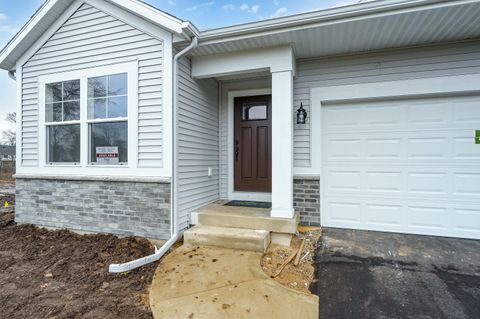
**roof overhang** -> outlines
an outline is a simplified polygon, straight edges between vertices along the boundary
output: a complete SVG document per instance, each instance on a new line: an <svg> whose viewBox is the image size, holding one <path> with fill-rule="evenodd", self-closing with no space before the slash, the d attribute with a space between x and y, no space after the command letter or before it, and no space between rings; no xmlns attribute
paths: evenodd
<svg viewBox="0 0 480 319"><path fill-rule="evenodd" d="M187 42L194 36L199 37L199 47L193 51L192 55L197 56L226 53L243 50L290 45L294 48L296 58L306 58L351 53L452 41L480 38L480 0L380 0L336 8L305 13L296 15L199 32L191 22L184 21L137 0L47 0L42 6L0 53L0 69L14 70L18 60L60 17L73 3L86 2L107 1L160 27L174 34L174 42Z"/></svg>
<svg viewBox="0 0 480 319"><path fill-rule="evenodd" d="M196 28L189 23L181 20L175 17L137 0L47 0L37 11L0 53L0 68L8 70L14 70L16 66L16 62L62 15L68 8L76 3L83 2L87 2L95 5L95 1L107 1L126 11L141 17L145 20L170 32L184 40L188 40L192 36L198 34Z"/></svg>
<svg viewBox="0 0 480 319"><path fill-rule="evenodd" d="M199 47L192 53L199 56L289 44L293 46L297 58L307 58L338 54L345 54L400 47L422 45L441 42L465 40L480 37L480 0L380 0L336 8L295 15L286 17L211 30L200 33Z"/></svg>

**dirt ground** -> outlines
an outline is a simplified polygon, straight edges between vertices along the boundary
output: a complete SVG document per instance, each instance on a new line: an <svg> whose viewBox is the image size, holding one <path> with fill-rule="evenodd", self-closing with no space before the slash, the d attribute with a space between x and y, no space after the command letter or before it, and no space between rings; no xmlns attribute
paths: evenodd
<svg viewBox="0 0 480 319"><path fill-rule="evenodd" d="M0 209L0 318L153 318L148 303L148 295L147 290L151 282L157 264L151 264L125 274L109 274L107 270L110 263L124 262L150 254L155 250L147 240L132 238L120 238L110 235L79 235L65 230L51 231L29 225L16 225L13 220L14 216L13 210ZM2 204L5 199L0 198Z"/></svg>
<svg viewBox="0 0 480 319"><path fill-rule="evenodd" d="M278 276L274 278L277 282L290 288L306 293L310 293L310 288L315 276L315 255L318 241L321 236L321 230L316 227L303 227L299 226L299 236L294 236L291 247L280 246L271 244L266 253L262 259L262 269L271 277L284 261L294 252L300 247L301 239L305 238L305 244L301 254L302 258L298 266L294 266L293 261L288 264Z"/></svg>

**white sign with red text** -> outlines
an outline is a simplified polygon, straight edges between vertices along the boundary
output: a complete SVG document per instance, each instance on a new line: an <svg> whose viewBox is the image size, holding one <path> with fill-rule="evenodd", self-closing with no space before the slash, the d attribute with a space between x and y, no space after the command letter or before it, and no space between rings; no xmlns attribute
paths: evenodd
<svg viewBox="0 0 480 319"><path fill-rule="evenodd" d="M118 147L96 147L96 156L97 164L100 165L118 165L119 163L119 158Z"/></svg>

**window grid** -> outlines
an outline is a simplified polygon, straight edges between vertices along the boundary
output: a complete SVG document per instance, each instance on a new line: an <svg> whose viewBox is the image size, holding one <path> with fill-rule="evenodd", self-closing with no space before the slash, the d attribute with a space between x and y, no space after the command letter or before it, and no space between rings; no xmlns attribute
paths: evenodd
<svg viewBox="0 0 480 319"><path fill-rule="evenodd" d="M96 77L86 78L85 87L80 79L71 80L67 81L46 83L44 89L46 93L48 85L53 85L61 83L61 99L56 102L53 91L50 103L46 101L49 99L45 95L45 108L44 113L45 119L44 123L46 132L47 160L47 164L51 165L60 164L79 165L81 160L69 161L51 161L53 149L58 145L50 145L50 138L51 131L58 127L57 131L63 131L59 128L65 127L64 131L68 131L67 127L69 126L73 129L78 126L79 134L80 137L83 133L82 123L87 123L87 133L88 139L87 150L83 150L79 142L78 149L79 153L86 151L88 155L88 165L99 165L91 159L92 144L93 145L92 133L93 125L98 124L128 123L128 95L128 74L121 73L102 76L106 78L105 96L94 97L90 98L88 94L90 89L87 81ZM126 94L122 94L114 95L110 94L109 86L110 77L124 74L127 76L126 78L125 87ZM110 118L110 105L109 98L126 98L126 103L125 116L120 117ZM95 118L89 119L89 100L93 100L105 99L105 118ZM65 82L79 81L79 99L68 99L64 100L65 96ZM65 120L65 103L73 103L78 101L78 115L78 120ZM61 121L55 121L54 104L61 104ZM128 155L128 125L126 134L126 148L123 147L125 155ZM86 107L87 117L82 119L83 107ZM125 161L117 165L128 165L128 156ZM71 139L73 135L66 134L65 140ZM52 112L51 117L51 121L48 120L49 114L49 110ZM86 97L87 101L84 105L82 99ZM86 95L81 94L83 90L86 90Z"/></svg>

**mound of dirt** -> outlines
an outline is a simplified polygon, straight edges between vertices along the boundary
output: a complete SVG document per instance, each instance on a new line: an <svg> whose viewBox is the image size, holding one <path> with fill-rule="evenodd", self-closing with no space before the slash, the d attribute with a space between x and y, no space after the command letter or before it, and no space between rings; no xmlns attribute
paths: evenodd
<svg viewBox="0 0 480 319"><path fill-rule="evenodd" d="M152 318L148 302L148 290L157 264L151 264L130 272L121 274L108 274L108 264L129 261L152 253L155 249L147 240L135 238L121 238L111 235L79 235L65 230L53 231L29 225L16 225L13 220L14 212L0 212L0 312L2 318Z"/></svg>
<svg viewBox="0 0 480 319"><path fill-rule="evenodd" d="M300 225L299 230L300 235L293 238L290 247L275 245L271 244L262 259L261 265L265 273L271 277L277 270L288 258L292 254L300 247L301 239L305 238L305 243L301 255L301 262L295 267L292 260L274 280L287 287L293 289L306 293L310 293L310 287L314 279L315 265L315 254L318 242L321 236L321 229L316 227L301 227Z"/></svg>

